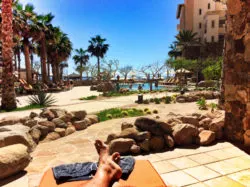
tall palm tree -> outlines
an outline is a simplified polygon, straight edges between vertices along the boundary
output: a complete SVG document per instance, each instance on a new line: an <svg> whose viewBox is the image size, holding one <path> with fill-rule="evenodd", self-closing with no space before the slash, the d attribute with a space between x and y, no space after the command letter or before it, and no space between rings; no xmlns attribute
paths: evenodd
<svg viewBox="0 0 250 187"><path fill-rule="evenodd" d="M95 36L97 37L92 37L90 41L89 39L90 46L89 44L88 50L92 57L93 56L97 57L98 74L98 79L100 79L100 58L103 58L104 56L107 52L109 48L109 44L105 44L106 39L105 38L101 38L101 36L99 35Z"/></svg>
<svg viewBox="0 0 250 187"><path fill-rule="evenodd" d="M3 68L2 85L4 89L2 89L2 96L1 105L2 109L8 110L12 110L16 108L17 107L16 102L16 98L14 86L13 65L12 66L13 50L12 48L13 44L13 30L12 25L13 27L12 18L13 20L12 5L12 0L2 0L2 28L1 32L2 40L2 48L3 64Z"/></svg>
<svg viewBox="0 0 250 187"><path fill-rule="evenodd" d="M87 50L83 50L81 47L80 49L76 49L76 51L75 49L76 55L73 56L73 60L74 60L76 65L79 65L80 69L81 68L86 65L89 59L89 55L87 55L88 50L87 52ZM82 71L80 71L80 75L82 79Z"/></svg>
<svg viewBox="0 0 250 187"><path fill-rule="evenodd" d="M180 46L182 49L182 56L185 57L186 57L186 54L185 53L188 48L188 47L193 46L199 44L197 36L197 33L192 32L194 31L188 30L183 30L179 32L175 37L177 41L176 42L177 46Z"/></svg>

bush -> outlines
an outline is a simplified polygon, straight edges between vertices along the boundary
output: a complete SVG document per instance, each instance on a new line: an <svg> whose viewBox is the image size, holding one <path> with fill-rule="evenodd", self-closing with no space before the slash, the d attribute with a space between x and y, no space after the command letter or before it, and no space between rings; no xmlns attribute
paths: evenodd
<svg viewBox="0 0 250 187"><path fill-rule="evenodd" d="M29 105L39 105L45 107L47 107L53 105L55 103L56 103L57 100L54 98L52 94L48 94L42 91L41 91L36 94L38 95L33 95L29 97L28 98Z"/></svg>
<svg viewBox="0 0 250 187"><path fill-rule="evenodd" d="M200 110L207 110L207 103L205 99L206 98L200 98L197 102L197 104Z"/></svg>
<svg viewBox="0 0 250 187"><path fill-rule="evenodd" d="M220 59L213 64L208 66L204 69L203 70L202 72L206 80L220 80L221 76L222 66L222 61L223 61L221 57Z"/></svg>
<svg viewBox="0 0 250 187"><path fill-rule="evenodd" d="M218 106L216 103L210 103L210 105L209 105L211 108L211 112L214 112L215 109L219 107Z"/></svg>
<svg viewBox="0 0 250 187"><path fill-rule="evenodd" d="M149 102L150 101L152 104L154 102L154 98L150 98Z"/></svg>
<svg viewBox="0 0 250 187"><path fill-rule="evenodd" d="M154 114L158 114L158 110L154 109L153 112Z"/></svg>
<svg viewBox="0 0 250 187"><path fill-rule="evenodd" d="M129 116L128 111L122 111L122 115L124 116L128 116L128 114Z"/></svg>
<svg viewBox="0 0 250 187"><path fill-rule="evenodd" d="M111 114L107 114L106 116L108 119L112 119L113 118Z"/></svg>
<svg viewBox="0 0 250 187"><path fill-rule="evenodd" d="M144 111L145 112L149 111L149 109L147 108L145 108Z"/></svg>
<svg viewBox="0 0 250 187"><path fill-rule="evenodd" d="M93 95L92 96L84 97L80 98L80 100L93 100L97 98L97 96Z"/></svg>
<svg viewBox="0 0 250 187"><path fill-rule="evenodd" d="M170 96L166 96L165 100L165 104L170 104L172 100L172 97Z"/></svg>
<svg viewBox="0 0 250 187"><path fill-rule="evenodd" d="M160 104L161 102L162 101L158 98L155 98L154 100L155 104Z"/></svg>
<svg viewBox="0 0 250 187"><path fill-rule="evenodd" d="M145 113L149 115L153 113L151 111L147 111L147 112Z"/></svg>
<svg viewBox="0 0 250 187"><path fill-rule="evenodd" d="M149 99L148 101L147 99L143 101L143 104L149 104Z"/></svg>

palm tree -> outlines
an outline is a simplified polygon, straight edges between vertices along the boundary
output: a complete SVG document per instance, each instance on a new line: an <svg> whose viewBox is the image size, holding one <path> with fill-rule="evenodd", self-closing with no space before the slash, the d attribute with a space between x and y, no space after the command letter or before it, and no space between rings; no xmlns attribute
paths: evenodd
<svg viewBox="0 0 250 187"><path fill-rule="evenodd" d="M16 98L14 86L13 65L12 66L13 50L12 48L13 44L13 30L12 25L13 27L12 18L13 20L12 5L12 0L2 0L2 27L1 31L2 43L3 68L2 85L4 89L2 89L2 96L1 105L2 109L7 110L12 110L16 108L17 107L16 102Z"/></svg>
<svg viewBox="0 0 250 187"><path fill-rule="evenodd" d="M87 50L83 50L81 47L80 49L76 49L76 51L75 49L76 55L73 56L73 60L74 60L76 65L79 65L80 69L81 68L86 65L89 59L89 55L87 55L88 50L87 52ZM80 71L80 75L82 79L82 71Z"/></svg>
<svg viewBox="0 0 250 187"><path fill-rule="evenodd" d="M175 37L177 41L175 42L178 47L179 45L182 49L182 56L185 57L186 57L186 54L185 53L188 47L193 46L199 44L197 36L197 33L192 32L194 31L188 30L183 30L179 32Z"/></svg>
<svg viewBox="0 0 250 187"><path fill-rule="evenodd" d="M170 50L168 53L168 54L171 58L175 58L175 59L179 56L181 56L181 52L177 45L177 42L172 42L174 43L169 46Z"/></svg>
<svg viewBox="0 0 250 187"><path fill-rule="evenodd" d="M93 56L97 57L98 74L98 79L100 79L100 58L103 58L104 56L107 52L109 48L109 44L107 44L103 43L107 40L105 38L101 38L101 36L99 35L95 36L97 37L92 37L90 41L89 40L90 46L89 44L88 50L92 57Z"/></svg>

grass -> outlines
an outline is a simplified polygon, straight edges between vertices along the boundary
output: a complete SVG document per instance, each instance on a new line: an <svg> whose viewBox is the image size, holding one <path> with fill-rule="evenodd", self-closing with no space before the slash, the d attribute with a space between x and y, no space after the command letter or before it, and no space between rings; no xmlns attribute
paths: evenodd
<svg viewBox="0 0 250 187"><path fill-rule="evenodd" d="M130 117L143 116L144 114L144 112L140 110L134 109L128 109L112 108L114 109L109 109L101 111L98 113L97 114L97 115L101 122L104 121L106 121L112 119L121 118Z"/></svg>
<svg viewBox="0 0 250 187"><path fill-rule="evenodd" d="M107 97L113 97L126 96L136 94L140 92L137 91L129 91L124 93L116 92L106 92L102 94L102 96Z"/></svg>
<svg viewBox="0 0 250 187"><path fill-rule="evenodd" d="M84 97L80 98L80 100L93 100L97 98L97 96L93 95L92 96Z"/></svg>
<svg viewBox="0 0 250 187"><path fill-rule="evenodd" d="M36 109L44 108L45 106L34 104L30 105L29 105L22 107L20 107L10 111L2 110L0 110L0 113L8 112L21 111L29 110Z"/></svg>

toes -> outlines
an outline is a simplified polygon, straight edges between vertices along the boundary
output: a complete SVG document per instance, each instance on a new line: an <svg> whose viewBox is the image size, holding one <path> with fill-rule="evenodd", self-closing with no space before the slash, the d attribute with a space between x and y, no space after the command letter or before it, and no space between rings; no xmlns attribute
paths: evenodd
<svg viewBox="0 0 250 187"><path fill-rule="evenodd" d="M116 153L113 153L111 157L112 160L117 163L120 161L120 155L117 151Z"/></svg>

